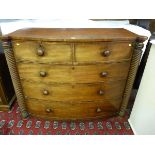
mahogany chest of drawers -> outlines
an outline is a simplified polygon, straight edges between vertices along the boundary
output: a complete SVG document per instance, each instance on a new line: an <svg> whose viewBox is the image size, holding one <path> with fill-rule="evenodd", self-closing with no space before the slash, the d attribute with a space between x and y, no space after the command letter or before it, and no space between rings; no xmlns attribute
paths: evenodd
<svg viewBox="0 0 155 155"><path fill-rule="evenodd" d="M21 29L2 37L6 57L15 89L18 101L23 117L26 117L30 114L34 116L49 119L88 119L106 117L117 115L123 116L125 112L139 62L144 41L146 40L146 37L137 35L124 29L97 29L93 28L83 29L74 29L32 28L27 29Z"/></svg>

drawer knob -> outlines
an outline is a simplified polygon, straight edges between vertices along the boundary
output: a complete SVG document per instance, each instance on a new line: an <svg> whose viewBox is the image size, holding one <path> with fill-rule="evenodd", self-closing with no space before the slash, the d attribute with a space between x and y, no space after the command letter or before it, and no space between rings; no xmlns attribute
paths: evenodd
<svg viewBox="0 0 155 155"><path fill-rule="evenodd" d="M40 76L42 77L44 77L48 74L44 71L40 71Z"/></svg>
<svg viewBox="0 0 155 155"><path fill-rule="evenodd" d="M43 56L44 55L44 51L43 47L40 46L37 51L37 55L39 56Z"/></svg>
<svg viewBox="0 0 155 155"><path fill-rule="evenodd" d="M101 56L108 57L111 53L111 52L107 50L105 52L104 50L101 54L103 55Z"/></svg>
<svg viewBox="0 0 155 155"><path fill-rule="evenodd" d="M43 90L43 95L48 95L49 93L49 91L47 90Z"/></svg>
<svg viewBox="0 0 155 155"><path fill-rule="evenodd" d="M98 91L99 95L104 95L104 91L102 90L100 90Z"/></svg>
<svg viewBox="0 0 155 155"><path fill-rule="evenodd" d="M98 113L102 111L100 108L97 108L96 111Z"/></svg>
<svg viewBox="0 0 155 155"><path fill-rule="evenodd" d="M105 77L109 74L106 72L101 72L100 75L101 77Z"/></svg>
<svg viewBox="0 0 155 155"><path fill-rule="evenodd" d="M51 108L47 108L46 111L48 113L52 112L52 109Z"/></svg>

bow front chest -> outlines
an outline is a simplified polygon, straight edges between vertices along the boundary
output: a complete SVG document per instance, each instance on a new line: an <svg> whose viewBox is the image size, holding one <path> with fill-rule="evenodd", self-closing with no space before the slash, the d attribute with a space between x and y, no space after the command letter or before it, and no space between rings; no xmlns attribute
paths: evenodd
<svg viewBox="0 0 155 155"><path fill-rule="evenodd" d="M27 29L21 29L2 37L5 54L9 68L19 104L23 117L27 117L29 114L38 117L49 119L88 119L106 117L117 115L123 116L125 112L134 80L141 55L144 40L147 38L145 37L137 35L124 29L112 29L98 28L100 29L90 28L72 29L68 28L64 29L46 28L31 28Z"/></svg>

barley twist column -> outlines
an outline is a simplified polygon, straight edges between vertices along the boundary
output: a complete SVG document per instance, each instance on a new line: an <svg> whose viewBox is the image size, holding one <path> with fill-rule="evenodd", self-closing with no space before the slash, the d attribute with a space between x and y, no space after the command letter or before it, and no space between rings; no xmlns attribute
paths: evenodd
<svg viewBox="0 0 155 155"><path fill-rule="evenodd" d="M26 110L25 101L23 93L21 84L18 72L16 66L16 64L12 48L11 41L12 40L7 39L3 39L3 42L2 43L4 51L8 66L11 76L11 77L15 91L17 98L17 99L21 112L23 118L27 118L28 116L28 112Z"/></svg>
<svg viewBox="0 0 155 155"><path fill-rule="evenodd" d="M144 46L143 42L147 39L145 38L141 38L137 39L137 40L134 45L134 49L131 62L130 68L127 81L126 86L123 97L122 103L119 114L120 116L124 116L124 114L125 114L128 103L130 96L133 85L135 78L137 70L139 65L142 52L142 49Z"/></svg>

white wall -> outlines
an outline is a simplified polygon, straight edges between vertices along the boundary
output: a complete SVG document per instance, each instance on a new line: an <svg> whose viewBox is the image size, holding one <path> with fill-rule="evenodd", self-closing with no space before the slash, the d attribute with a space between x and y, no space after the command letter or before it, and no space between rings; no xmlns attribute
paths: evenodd
<svg viewBox="0 0 155 155"><path fill-rule="evenodd" d="M132 112L129 119L129 122L135 134L141 135L142 134L147 134L152 135L150 134L155 134L155 44L152 44L152 45L149 56L147 62L142 79L137 95L135 101Z"/></svg>

